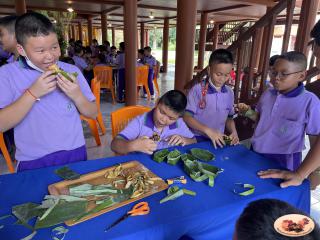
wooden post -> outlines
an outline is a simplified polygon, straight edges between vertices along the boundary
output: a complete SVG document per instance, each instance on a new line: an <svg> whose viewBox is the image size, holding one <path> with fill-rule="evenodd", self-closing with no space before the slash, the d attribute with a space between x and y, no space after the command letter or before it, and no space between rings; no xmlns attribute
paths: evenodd
<svg viewBox="0 0 320 240"><path fill-rule="evenodd" d="M146 46L149 46L149 30L147 29L145 33L146 34L145 37L146 42L145 43Z"/></svg>
<svg viewBox="0 0 320 240"><path fill-rule="evenodd" d="M290 39L291 30L293 19L294 10L295 6L296 0L288 0L287 4L286 21L284 36L283 35L282 53L283 53L287 52Z"/></svg>
<svg viewBox="0 0 320 240"><path fill-rule="evenodd" d="M110 28L112 29L112 46L115 46L115 28L114 27Z"/></svg>
<svg viewBox="0 0 320 240"><path fill-rule="evenodd" d="M136 79L136 63L137 41L137 0L124 0L124 32L125 52L125 77L126 95L125 100L127 106L132 105L136 105L137 94Z"/></svg>
<svg viewBox="0 0 320 240"><path fill-rule="evenodd" d="M21 15L27 12L26 9L26 5L25 0L15 0L15 7L16 15Z"/></svg>
<svg viewBox="0 0 320 240"><path fill-rule="evenodd" d="M238 103L239 101L239 97L240 83L242 72L243 59L242 55L243 51L242 52L243 46L243 42L241 42L241 44L239 48L237 48L237 66L236 75L235 88L234 93L235 99L235 103Z"/></svg>
<svg viewBox="0 0 320 240"><path fill-rule="evenodd" d="M213 46L212 51L216 50L218 45L218 41L219 27L219 23L215 22L214 24L213 37L212 36L213 42Z"/></svg>
<svg viewBox="0 0 320 240"><path fill-rule="evenodd" d="M204 61L204 57L206 41L207 23L207 13L203 12L201 15L200 35L199 37L198 46L198 64L197 68L199 69L203 69Z"/></svg>
<svg viewBox="0 0 320 240"><path fill-rule="evenodd" d="M91 46L93 38L93 31L92 18L90 15L87 20L88 22L88 42L89 46Z"/></svg>
<svg viewBox="0 0 320 240"><path fill-rule="evenodd" d="M107 15L105 13L101 13L101 28L102 40L102 44L103 42L108 40L107 31Z"/></svg>
<svg viewBox="0 0 320 240"><path fill-rule="evenodd" d="M71 25L72 37L74 39L76 39L76 32L75 27L72 23Z"/></svg>
<svg viewBox="0 0 320 240"><path fill-rule="evenodd" d="M196 20L197 2L196 0L187 0L189 1L181 0L177 0L177 22L176 45L176 53L175 76L175 89L184 90L184 85L192 79L193 73L194 52Z"/></svg>
<svg viewBox="0 0 320 240"><path fill-rule="evenodd" d="M145 33L144 35L145 30L144 23L141 22L140 25L140 48L144 48L145 47L144 43L145 45Z"/></svg>
<svg viewBox="0 0 320 240"><path fill-rule="evenodd" d="M166 73L168 68L168 52L169 34L169 18L165 18L164 20L163 35L163 41L162 54L163 72Z"/></svg>
<svg viewBox="0 0 320 240"><path fill-rule="evenodd" d="M81 22L78 22L78 28L79 36L78 36L80 41L83 41L83 37L82 30L83 32L82 27L82 26Z"/></svg>

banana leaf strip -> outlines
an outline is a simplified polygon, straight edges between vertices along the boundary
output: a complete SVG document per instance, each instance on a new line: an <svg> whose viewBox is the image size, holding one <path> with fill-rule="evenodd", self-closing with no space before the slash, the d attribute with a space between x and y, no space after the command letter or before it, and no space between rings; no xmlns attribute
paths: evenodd
<svg viewBox="0 0 320 240"><path fill-rule="evenodd" d="M196 148L192 148L190 151L193 156L197 159L204 161L211 161L215 159L215 155L209 151L204 149Z"/></svg>
<svg viewBox="0 0 320 240"><path fill-rule="evenodd" d="M214 176L210 175L209 178L208 186L209 185L211 187L215 186L214 185Z"/></svg>
<svg viewBox="0 0 320 240"><path fill-rule="evenodd" d="M160 200L160 204L171 200L175 200L175 199L180 197L184 195L185 194L193 196L197 195L196 194L196 193L190 190L184 189L179 189L179 187L177 186L171 186L167 191L168 196Z"/></svg>
<svg viewBox="0 0 320 240"><path fill-rule="evenodd" d="M250 184L236 183L236 185L241 187L246 190L242 191L237 191L236 189L232 190L235 191L233 192L241 196L247 196L253 194L255 190L255 187L254 186Z"/></svg>
<svg viewBox="0 0 320 240"><path fill-rule="evenodd" d="M33 231L31 234L19 240L30 240L36 235L37 231Z"/></svg>
<svg viewBox="0 0 320 240"><path fill-rule="evenodd" d="M63 240L68 232L69 230L66 228L62 226L59 226L53 229L52 230L52 236L53 234L52 239L55 240Z"/></svg>
<svg viewBox="0 0 320 240"><path fill-rule="evenodd" d="M182 189L179 190L174 193L170 195L169 195L161 200L160 199L160 204L166 202L170 200L173 200L177 198L182 196L184 193Z"/></svg>
<svg viewBox="0 0 320 240"><path fill-rule="evenodd" d="M4 215L0 217L0 221L1 220L11 217L15 217L13 215L9 214L5 215Z"/></svg>
<svg viewBox="0 0 320 240"><path fill-rule="evenodd" d="M193 196L196 196L196 192L190 190L184 189L182 189L184 193L185 194Z"/></svg>
<svg viewBox="0 0 320 240"><path fill-rule="evenodd" d="M160 150L155 153L154 152L153 160L159 163L163 162L168 155L169 154L169 150L165 149L161 150Z"/></svg>

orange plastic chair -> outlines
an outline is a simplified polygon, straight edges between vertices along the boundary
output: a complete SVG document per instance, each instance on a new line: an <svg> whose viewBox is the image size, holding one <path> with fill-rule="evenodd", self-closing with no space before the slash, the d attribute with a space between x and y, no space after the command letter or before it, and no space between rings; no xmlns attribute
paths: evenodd
<svg viewBox="0 0 320 240"><path fill-rule="evenodd" d="M140 86L145 88L148 96L148 101L151 97L151 96L148 85L148 77L149 67L146 65L142 66L137 66L136 69L136 75L137 87Z"/></svg>
<svg viewBox="0 0 320 240"><path fill-rule="evenodd" d="M158 96L160 96L160 92L159 87L157 81L160 68L160 63L161 62L157 61L157 65L153 67L154 74L153 79L153 83L156 89Z"/></svg>
<svg viewBox="0 0 320 240"><path fill-rule="evenodd" d="M112 95L113 104L115 104L115 91L112 78L112 68L109 66L95 66L93 70L94 72L94 77L100 82L101 86L101 88L110 90Z"/></svg>
<svg viewBox="0 0 320 240"><path fill-rule="evenodd" d="M93 119L80 115L81 120L83 120L87 122L91 131L91 132L95 139L96 143L98 146L101 145L101 140L100 140L98 128L97 123L97 121L99 125L103 134L107 133L106 132L106 129L104 124L102 114L100 110L100 82L96 79L98 78L93 78L91 82L91 89L96 98L96 102L98 110L98 114L96 119Z"/></svg>
<svg viewBox="0 0 320 240"><path fill-rule="evenodd" d="M0 136L0 148L2 152L7 165L8 169L10 173L14 173L15 172L12 161L6 146L5 143L3 134L1 131Z"/></svg>
<svg viewBox="0 0 320 240"><path fill-rule="evenodd" d="M151 110L151 108L137 105L138 106L130 106L124 107L113 112L111 112L111 120L112 134L112 138L113 138L121 131L125 128L130 121L132 119L139 115L140 115Z"/></svg>

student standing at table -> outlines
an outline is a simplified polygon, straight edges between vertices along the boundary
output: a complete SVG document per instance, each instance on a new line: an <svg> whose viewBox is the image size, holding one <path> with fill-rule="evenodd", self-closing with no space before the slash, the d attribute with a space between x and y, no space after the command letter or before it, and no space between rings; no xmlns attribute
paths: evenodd
<svg viewBox="0 0 320 240"><path fill-rule="evenodd" d="M115 152L121 154L127 154L131 152L143 152L151 155L155 150L165 148L171 145L185 145L195 143L196 141L192 132L188 128L181 117L183 116L187 102L185 95L181 92L177 90L171 90L164 94L159 100L155 108L149 112L135 118L128 124L126 128L119 133L113 140L111 144L111 149ZM156 134L159 139L155 139L154 134Z"/></svg>
<svg viewBox="0 0 320 240"><path fill-rule="evenodd" d="M186 89L188 89L188 103L184 117L185 121L197 137L197 141L211 140L215 148L217 146L222 147L225 143L223 138L225 129L230 133L231 143L233 145L238 143L239 139L233 118L234 112L234 94L231 88L226 85L226 83L229 79L233 64L233 55L227 50L219 49L211 53L209 61L209 66L205 69L195 78L186 85Z"/></svg>
<svg viewBox="0 0 320 240"><path fill-rule="evenodd" d="M107 54L106 59L107 64L111 65L115 65L116 63L117 54L117 50L115 46L112 46L110 49L110 53Z"/></svg>
<svg viewBox="0 0 320 240"><path fill-rule="evenodd" d="M320 132L320 101L314 94L306 90L302 82L305 78L307 63L305 55L299 52L293 51L279 56L274 65L274 71L269 74L274 78L274 88L270 88L265 91L259 100L256 111L251 110L246 104L239 104L239 112L258 123L251 141L253 150L261 154L271 160L278 162L281 166L290 170L297 170L302 160L302 151L304 148L304 140L305 134L317 136Z"/></svg>
<svg viewBox="0 0 320 240"><path fill-rule="evenodd" d="M118 68L118 78L117 76L118 83L117 81L118 102L123 103L124 101L125 82L125 43L123 42L122 41L119 45L119 52L116 59L116 64Z"/></svg>
<svg viewBox="0 0 320 240"><path fill-rule="evenodd" d="M144 54L143 63L149 66L148 77L148 87L151 95L151 99L155 99L153 82L154 72L153 67L155 67L157 63L156 64L156 60L151 54L151 48L148 46L144 48ZM144 97L147 97L146 91L144 88Z"/></svg>
<svg viewBox="0 0 320 240"><path fill-rule="evenodd" d="M19 171L86 160L86 148L79 113L91 118L95 118L97 114L97 108L94 102L94 97L82 74L77 67L58 61L61 53L54 27L48 18L38 13L33 12L24 14L17 19L15 28L18 45L17 50L21 56L18 61L4 66L0 68L1 79L0 84L0 132L14 127L16 150L17 170ZM48 68L56 63L60 68L69 73L78 72L77 78L70 75L74 82L68 80L60 74L56 75Z"/></svg>

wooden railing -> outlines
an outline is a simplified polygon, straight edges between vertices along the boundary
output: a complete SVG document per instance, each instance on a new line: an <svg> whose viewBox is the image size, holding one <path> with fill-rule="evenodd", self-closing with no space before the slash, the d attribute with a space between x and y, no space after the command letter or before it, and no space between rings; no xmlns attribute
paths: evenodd
<svg viewBox="0 0 320 240"><path fill-rule="evenodd" d="M274 27L277 17L283 10L287 9L285 33L282 48L282 52L287 51L289 40L292 21L295 4L295 0L282 0L276 5L267 11L268 12L250 28L241 34L238 39L229 46L228 49L233 52L236 57L237 72L235 86L235 101L239 102L240 91L244 91L246 92L241 94L248 98L240 100L247 100L251 103L255 98L259 97L265 88L265 80L267 79L268 65L272 44ZM252 90L253 86L255 69L261 74L260 85L258 94L254 94ZM249 70L247 83L242 83L240 88L240 79L242 71L244 67L249 67ZM244 56L247 52L248 49L250 49L248 65L245 65ZM248 43L250 47L246 49ZM248 87L243 88L244 85Z"/></svg>

